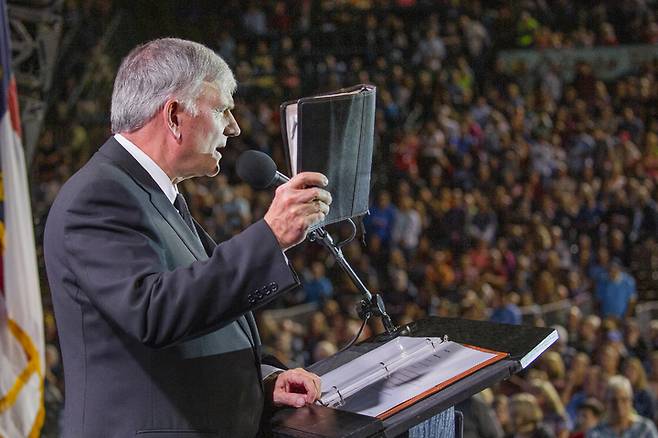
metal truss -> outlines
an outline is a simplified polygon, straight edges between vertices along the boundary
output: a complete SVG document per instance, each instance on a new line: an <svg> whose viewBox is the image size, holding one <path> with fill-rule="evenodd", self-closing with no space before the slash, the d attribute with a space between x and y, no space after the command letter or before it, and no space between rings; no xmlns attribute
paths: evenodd
<svg viewBox="0 0 658 438"><path fill-rule="evenodd" d="M63 0L8 0L8 13L12 51L12 63L19 89L19 96L23 129L23 138L27 163L31 162L47 109L47 97L52 84L63 27Z"/></svg>

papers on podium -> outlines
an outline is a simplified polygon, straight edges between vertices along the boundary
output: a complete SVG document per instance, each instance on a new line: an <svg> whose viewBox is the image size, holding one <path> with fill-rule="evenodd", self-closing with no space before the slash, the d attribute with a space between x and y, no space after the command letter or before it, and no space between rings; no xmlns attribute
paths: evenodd
<svg viewBox="0 0 658 438"><path fill-rule="evenodd" d="M322 375L322 396L319 402L324 405L383 419L426 397L488 365L503 359L509 354L461 344L436 337L408 337L400 336L344 365Z"/></svg>

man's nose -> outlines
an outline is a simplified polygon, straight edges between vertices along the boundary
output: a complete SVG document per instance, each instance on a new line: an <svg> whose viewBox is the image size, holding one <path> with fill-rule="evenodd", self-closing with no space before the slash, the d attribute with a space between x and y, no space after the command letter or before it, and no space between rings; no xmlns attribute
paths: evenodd
<svg viewBox="0 0 658 438"><path fill-rule="evenodd" d="M233 112L229 112L230 116L229 124L225 127L224 132L224 134L228 137L235 137L240 135L241 131L241 130L237 122L232 113Z"/></svg>

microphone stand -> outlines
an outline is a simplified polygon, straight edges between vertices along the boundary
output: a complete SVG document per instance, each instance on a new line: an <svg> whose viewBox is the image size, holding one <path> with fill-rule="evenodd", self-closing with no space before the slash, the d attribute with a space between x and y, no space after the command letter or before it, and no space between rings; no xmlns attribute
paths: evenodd
<svg viewBox="0 0 658 438"><path fill-rule="evenodd" d="M348 262L344 256L341 248L335 244L332 237L323 227L319 228L310 232L308 236L309 242L317 241L328 249L337 261L339 265L357 287L362 295L362 299L357 308L357 312L360 318L365 321L373 315L381 319L387 335L393 336L397 329L390 317L386 312L384 302L380 294L373 295L363 283Z"/></svg>

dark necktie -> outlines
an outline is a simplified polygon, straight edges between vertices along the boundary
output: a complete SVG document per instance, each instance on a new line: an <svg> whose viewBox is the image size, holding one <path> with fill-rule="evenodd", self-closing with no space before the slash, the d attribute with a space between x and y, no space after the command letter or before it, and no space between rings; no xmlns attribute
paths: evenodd
<svg viewBox="0 0 658 438"><path fill-rule="evenodd" d="M179 193L178 193L175 200L173 205L177 209L184 221L190 229L195 236L200 240L193 222L192 217L189 210L186 202L183 196Z"/></svg>

